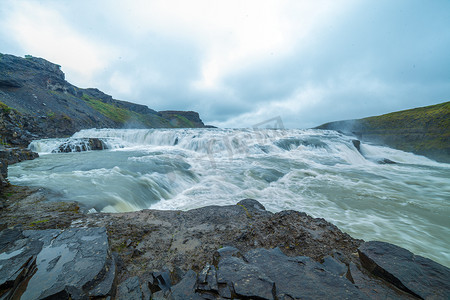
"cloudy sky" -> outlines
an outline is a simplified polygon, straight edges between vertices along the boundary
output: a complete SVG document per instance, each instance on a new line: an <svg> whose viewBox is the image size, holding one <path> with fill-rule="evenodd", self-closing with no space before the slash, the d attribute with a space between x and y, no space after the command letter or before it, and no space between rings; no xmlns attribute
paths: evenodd
<svg viewBox="0 0 450 300"><path fill-rule="evenodd" d="M115 98L147 105L156 110L197 110L205 123L223 127L248 127L279 115L287 128L309 128L328 121L363 117L442 102L450 100L450 0L360 0L226 1L112 0L40 1L0 0L0 52L21 56L28 54L46 59L61 65L68 81L80 87L96 87Z"/></svg>

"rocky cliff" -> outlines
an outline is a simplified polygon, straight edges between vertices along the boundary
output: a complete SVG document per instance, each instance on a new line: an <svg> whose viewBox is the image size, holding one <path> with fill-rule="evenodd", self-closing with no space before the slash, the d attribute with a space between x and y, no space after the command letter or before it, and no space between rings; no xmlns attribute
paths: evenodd
<svg viewBox="0 0 450 300"><path fill-rule="evenodd" d="M351 134L364 141L382 144L405 151L427 156L432 159L443 162L450 163L450 102L445 102L440 104L396 112L383 115L353 120L340 121L327 123L316 127L318 129L327 129L340 131L346 134Z"/></svg>
<svg viewBox="0 0 450 300"><path fill-rule="evenodd" d="M82 129L93 128L160 128L183 127L201 127L205 126L199 117L198 113L173 111L167 112L158 112L151 109L146 106L118 100L96 89L90 88L85 89L79 88L67 82L60 66L47 61L45 59L28 56L22 58L11 55L0 54L0 132L2 144L26 146L33 139L39 138L68 136Z"/></svg>

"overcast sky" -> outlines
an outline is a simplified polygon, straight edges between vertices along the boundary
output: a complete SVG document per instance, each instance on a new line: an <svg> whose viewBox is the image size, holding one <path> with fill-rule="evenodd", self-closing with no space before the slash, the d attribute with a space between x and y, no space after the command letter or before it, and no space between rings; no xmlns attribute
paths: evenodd
<svg viewBox="0 0 450 300"><path fill-rule="evenodd" d="M259 1L167 0L113 1L109 0L41 1L0 0L0 52L21 56L28 54L46 59L61 65L68 81L79 87L96 87L115 98L147 105L154 110L197 110L205 123L223 127L247 127L279 115L287 128L309 128L329 121L363 117L442 102L450 100L450 0L399 0Z"/></svg>

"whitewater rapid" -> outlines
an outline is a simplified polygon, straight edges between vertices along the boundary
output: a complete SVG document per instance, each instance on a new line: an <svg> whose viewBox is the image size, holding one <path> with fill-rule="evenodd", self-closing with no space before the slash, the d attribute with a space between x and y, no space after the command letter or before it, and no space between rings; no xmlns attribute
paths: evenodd
<svg viewBox="0 0 450 300"><path fill-rule="evenodd" d="M435 162L424 157L380 146L362 143L359 152L352 143L352 138L333 131L307 130L197 129L166 129L138 130L92 129L78 132L71 139L54 139L34 141L29 147L41 155L39 159L14 165L9 168L9 179L13 184L43 187L52 190L55 200L78 201L87 212L120 212L144 209L178 209L185 210L210 205L232 205L245 198L256 199L272 212L288 209L303 211L315 217L323 217L354 237L366 240L380 240L395 243L450 267L450 165ZM62 143L80 143L87 138L99 138L110 150L73 153L54 153ZM386 159L397 164L379 164Z"/></svg>

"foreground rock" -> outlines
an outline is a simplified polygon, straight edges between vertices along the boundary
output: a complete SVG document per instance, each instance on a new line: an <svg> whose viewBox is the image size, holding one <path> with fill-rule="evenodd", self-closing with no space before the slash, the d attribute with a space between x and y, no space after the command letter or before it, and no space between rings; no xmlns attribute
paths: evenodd
<svg viewBox="0 0 450 300"><path fill-rule="evenodd" d="M82 214L74 203L64 206L59 202L50 202L41 200L46 191L36 191L21 201L9 201L0 212L3 228L21 225L23 229L34 228L59 230L4 230L0 239L0 262L21 258L24 253L41 253L48 245L52 258L42 263L50 265L56 270L65 269L80 270L81 274L94 274L100 267L91 268L92 263L80 266L79 261L73 257L85 258L84 253L91 253L91 243L103 244L97 264L107 266L100 271L101 284L87 276L82 289L70 287L76 275L68 273L55 284L46 284L46 290L58 296L71 296L74 300L81 296L106 295L120 299L313 299L321 298L348 299L448 299L448 269L393 245L381 246L377 244L354 239L325 220L314 218L296 211L269 212L256 200L246 199L232 206L212 206L186 211L169 211L147 210L132 213L112 214ZM31 274L27 267L33 259L26 264L21 260L11 266L0 268L0 278L4 295L11 297L17 291L21 291L13 275L2 275L5 270L15 269L14 274ZM412 287L409 282L421 283L434 294L429 294L419 285ZM105 227L109 237L109 247L104 234L105 230L97 227ZM46 242L50 233L55 237L51 244ZM66 252L65 243L75 245ZM31 249L23 250L24 239ZM118 253L115 260L111 257L110 252ZM40 254L35 254L37 263ZM409 277L402 273L409 272ZM401 282L407 289L397 283Z"/></svg>
<svg viewBox="0 0 450 300"><path fill-rule="evenodd" d="M1 248L0 263L0 294L3 299L83 299L97 297L105 297L112 295L116 273L115 268L115 262L109 250L108 241L105 228L75 228L62 231L58 230L25 231L13 230L5 230L0 233Z"/></svg>
<svg viewBox="0 0 450 300"><path fill-rule="evenodd" d="M7 179L8 175L8 166L25 160L32 160L40 156L38 154L28 149L18 148L0 148L0 191L5 187L9 185L9 183Z"/></svg>
<svg viewBox="0 0 450 300"><path fill-rule="evenodd" d="M373 274L393 284L399 288L407 292L424 299L441 299L450 298L450 269L447 268L429 259L416 255L405 249L388 243L372 241L364 243L358 250L359 255L363 266Z"/></svg>

